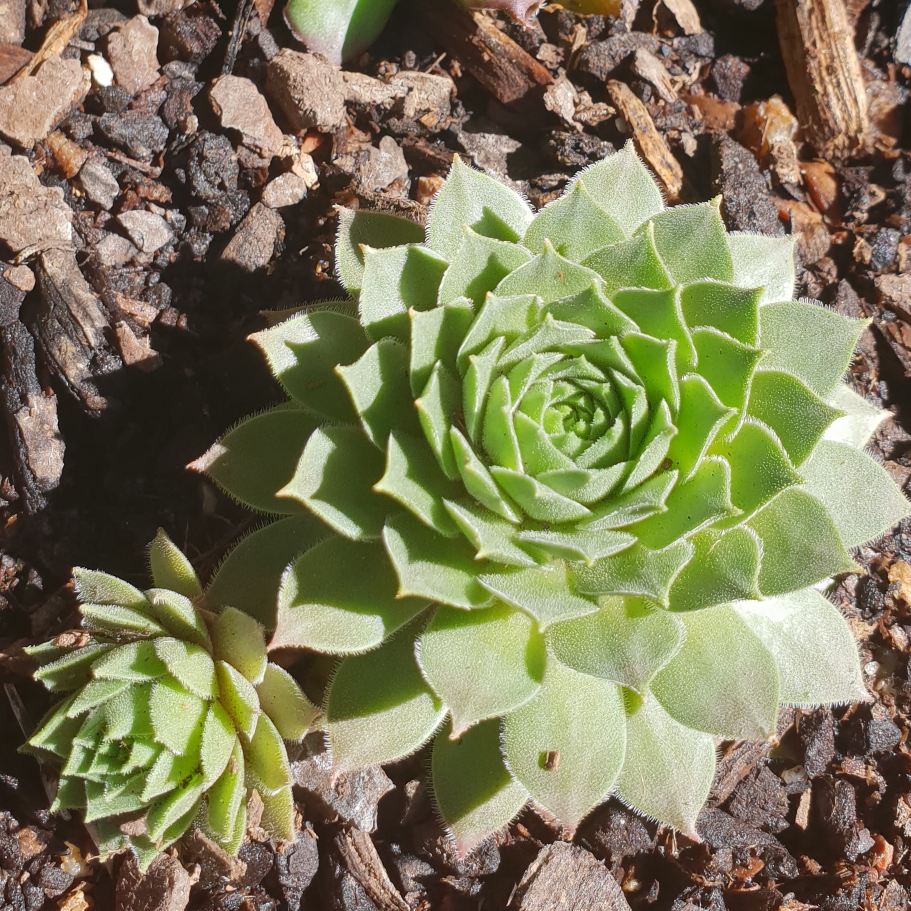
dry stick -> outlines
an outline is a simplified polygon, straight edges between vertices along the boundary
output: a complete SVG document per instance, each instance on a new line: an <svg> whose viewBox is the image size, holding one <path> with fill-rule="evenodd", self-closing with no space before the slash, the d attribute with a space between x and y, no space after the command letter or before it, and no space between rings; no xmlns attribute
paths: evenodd
<svg viewBox="0 0 911 911"><path fill-rule="evenodd" d="M431 36L435 39L474 76L477 81L503 105L515 105L539 88L551 84L552 78L548 70L507 35L499 30L490 16L480 13L472 13L460 5L442 0L411 0L408 5L409 12Z"/></svg>
<svg viewBox="0 0 911 911"><path fill-rule="evenodd" d="M87 14L87 0L81 0L80 5L73 13L55 22L50 28L41 47L26 65L11 78L8 84L14 83L33 74L38 67L50 58L59 56L82 26Z"/></svg>
<svg viewBox="0 0 911 911"><path fill-rule="evenodd" d="M608 80L607 89L612 102L626 122L630 130L633 141L640 155L664 187L668 203L676 202L682 189L683 179L682 170L656 126L642 101L636 97L627 85L615 80Z"/></svg>
<svg viewBox="0 0 911 911"><path fill-rule="evenodd" d="M807 138L822 157L842 156L865 144L869 127L866 93L852 29L848 21L843 0L776 0L777 28L789 84L796 101L798 117Z"/></svg>

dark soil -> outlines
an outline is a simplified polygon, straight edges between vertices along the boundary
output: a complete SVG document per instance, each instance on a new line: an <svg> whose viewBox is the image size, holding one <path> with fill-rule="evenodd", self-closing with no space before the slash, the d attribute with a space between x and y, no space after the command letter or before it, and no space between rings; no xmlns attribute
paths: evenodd
<svg viewBox="0 0 911 911"><path fill-rule="evenodd" d="M268 0L225 5L138 0L160 34L150 52L143 22L132 36L141 65L106 88L95 82L80 106L63 110L27 148L0 116L0 132L39 178L34 187L17 184L27 224L10 226L0 205L0 258L27 268L0 267L0 672L0 909L348 909L571 909L907 911L911 902L911 677L911 523L858 554L867 573L840 581L836 595L860 644L870 702L845 708L782 712L775 745L724 744L711 800L699 820L700 844L639 818L612 800L591 815L569 846L553 823L531 809L464 863L449 851L422 784L425 756L342 780L332 789L316 743L308 743L294 760L302 828L295 843L273 844L254 826L237 862L196 837L140 878L131 861L93 862L94 844L79 819L51 815L38 766L15 751L49 702L21 649L75 625L71 566L97 566L144 586L147 543L163 526L206 577L236 537L257 521L186 467L237 419L281 397L246 335L265 325L260 312L340 295L332 259L337 204L379 207L422 215L455 153L514 183L538 206L557 196L573 173L627 141L605 82L619 79L640 99L682 172L682 202L722 194L730 229L799 234L800 290L851 316L871 318L850 375L856 389L893 412L873 447L906 492L911 476L911 153L907 102L911 70L893 60L904 5L892 0L852 0L847 5L873 106L868 147L831 162L800 135L777 41L773 0L696 0L703 31L690 35L664 5L626 3L627 20L576 16L548 6L529 30L494 18L509 53L486 55L447 22L443 0L404 2L378 44L350 69L379 81L346 83L344 105L300 122L269 62L293 41ZM44 42L51 24L75 14L68 0L10 0L24 31L0 15L0 87ZM266 117L243 131L210 102L210 88L223 72L247 78L260 89L284 138L276 145ZM132 0L90 10L61 56L87 64L92 53L114 58L121 21L138 14ZM408 99L377 102L372 90L420 73L451 79L453 96L443 101L419 80ZM72 215L74 244L53 233L63 207ZM42 186L61 188L62 200L42 203Z"/></svg>

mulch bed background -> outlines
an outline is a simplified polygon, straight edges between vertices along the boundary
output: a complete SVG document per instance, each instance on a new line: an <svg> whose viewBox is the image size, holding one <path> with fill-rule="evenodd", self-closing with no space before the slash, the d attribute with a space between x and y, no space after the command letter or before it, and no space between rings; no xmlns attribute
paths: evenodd
<svg viewBox="0 0 911 911"><path fill-rule="evenodd" d="M539 206L557 196L573 173L633 138L679 165L681 201L700 201L722 193L729 229L798 234L799 293L870 320L849 378L857 390L893 412L872 446L905 491L911 474L911 158L907 94L911 69L894 61L904 3L852 0L847 6L871 106L868 146L837 158L809 144L799 131L776 33L774 0L697 0L699 31L682 3L625 5L625 19L577 16L551 6L529 30L494 15L479 23L435 0L403 2L380 41L349 69L378 80L349 83L335 122L302 127L290 118L270 62L282 46L298 48L270 3L158 2L141 6L160 33L149 58L148 32L138 29L137 53L155 72L137 91L93 83L84 101L28 147L9 133L25 110L0 111L0 132L29 163L39 182L9 191L0 148L0 191L28 202L25 229L46 238L40 187L59 187L71 213L76 247L62 252L46 240L29 252L0 211L0 254L33 274L0 266L0 650L0 909L204 909L596 909L906 911L911 903L911 719L911 523L858 553L867 574L840 581L834 593L860 644L870 702L832 710L783 710L776 744L721 744L718 778L699 824L701 845L642 819L611 799L583 823L569 847L566 833L532 808L464 863L445 842L422 781L426 755L342 780L332 789L318 742L311 737L294 758L302 829L295 843L274 845L254 830L235 862L201 839L189 839L143 879L129 860L89 864L95 846L78 819L51 815L37 764L15 751L50 699L32 680L22 648L68 629L77 621L69 573L73 564L102 568L145 588L145 547L161 526L187 551L205 579L235 539L259 521L185 467L236 420L281 398L247 334L265 326L260 311L340 296L332 257L337 204L379 207L421 218L454 153L511 182ZM259 88L275 123L287 137L280 152L239 129L209 101L212 84L224 71L248 78ZM66 0L28 0L24 37L0 45L0 77L9 79L47 39L49 26L76 14ZM70 37L62 58L88 62L138 10L127 0L91 10ZM409 91L420 116L405 117L401 99L378 103L369 89L392 84L401 72L450 78L452 96L442 101L419 79ZM95 335L79 330L72 255L99 323ZM645 105L647 134L617 113L627 99L618 82ZM25 402L39 427L22 422Z"/></svg>

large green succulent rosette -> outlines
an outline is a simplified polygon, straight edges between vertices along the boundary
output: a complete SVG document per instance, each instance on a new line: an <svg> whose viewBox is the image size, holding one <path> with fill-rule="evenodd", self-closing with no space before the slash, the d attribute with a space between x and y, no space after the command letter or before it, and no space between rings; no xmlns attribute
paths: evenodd
<svg viewBox="0 0 911 911"><path fill-rule="evenodd" d="M75 570L84 630L27 650L40 664L35 676L62 698L43 721L26 746L59 772L60 780L52 810L76 809L93 825L102 856L130 848L145 870L155 856L193 827L202 828L230 853L236 853L247 831L247 802L254 789L262 800L261 826L275 838L293 839L295 814L285 740L300 741L318 713L286 671L268 661L263 627L251 617L229 606L216 614L200 611L193 604L203 591L190 563L161 531L149 550L155 588L142 592L122 580L98 571Z"/></svg>
<svg viewBox="0 0 911 911"><path fill-rule="evenodd" d="M725 233L717 202L667 209L653 180L629 147L578 175L563 197L535 213L514 191L458 161L433 204L427 229L387 214L343 211L336 259L351 301L310 307L253 336L291 400L235 427L198 464L239 500L283 518L246 539L218 572L211 590L276 628L271 648L305 648L342 657L323 706L329 743L338 769L399 759L433 738L432 785L441 812L463 851L509 820L530 797L572 826L612 793L650 817L690 833L713 778L716 738L766 738L773 732L779 704L844 703L863 696L856 647L843 617L818 590L819 582L856 570L849 551L908 515L908 502L863 447L883 416L842 383L863 324L809 302L795 302L792 240Z"/></svg>

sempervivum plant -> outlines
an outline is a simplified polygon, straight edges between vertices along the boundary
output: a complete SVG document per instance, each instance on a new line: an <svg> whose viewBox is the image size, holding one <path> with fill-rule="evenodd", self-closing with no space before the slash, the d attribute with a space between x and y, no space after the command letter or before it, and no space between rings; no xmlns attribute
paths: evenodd
<svg viewBox="0 0 911 911"><path fill-rule="evenodd" d="M28 650L41 664L35 676L63 699L43 721L27 746L60 770L59 788L52 810L77 809L97 828L99 848L104 855L131 846L144 869L156 854L195 825L207 830L227 851L235 853L245 835L247 799L254 788L264 804L262 826L275 837L292 838L294 809L284 739L300 740L317 713L288 673L267 660L263 629L254 619L230 607L214 615L197 610L192 600L202 592L192 566L161 531L149 551L155 588L143 593L124 581L100 572L75 570L84 630Z"/></svg>
<svg viewBox="0 0 911 911"><path fill-rule="evenodd" d="M439 809L463 851L510 819L530 797L572 826L611 793L651 817L690 833L713 776L716 738L766 738L774 729L778 704L842 703L863 697L855 643L840 613L819 591L820 582L857 569L848 552L908 515L908 504L883 468L861 450L883 415L841 382L864 324L793 296L792 240L725 233L717 202L666 209L655 183L629 147L578 175L562 197L535 214L518 194L458 161L435 200L426 229L387 214L342 212L337 267L351 301L310 307L253 336L291 400L238 425L197 464L239 499L260 510L287 516L246 539L222 567L210 592L276 626L271 648L303 648L342 657L325 698L325 724L336 769L393 761L432 740L432 786Z"/></svg>

